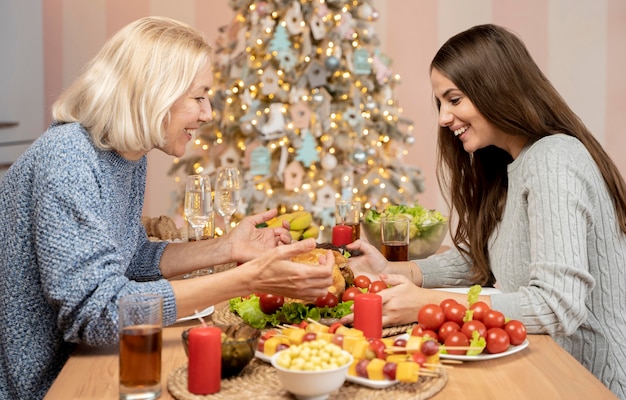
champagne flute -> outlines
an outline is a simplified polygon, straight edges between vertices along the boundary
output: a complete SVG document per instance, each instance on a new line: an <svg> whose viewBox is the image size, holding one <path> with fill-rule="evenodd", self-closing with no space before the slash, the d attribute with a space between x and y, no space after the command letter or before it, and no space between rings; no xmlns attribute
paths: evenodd
<svg viewBox="0 0 626 400"><path fill-rule="evenodd" d="M220 167L218 170L216 180L215 203L216 209L223 218L226 232L229 232L230 228L230 221L232 216L235 212L241 200L239 170L235 167Z"/></svg>
<svg viewBox="0 0 626 400"><path fill-rule="evenodd" d="M191 225L194 231L196 241L201 240L205 225L213 219L213 211L210 180L209 176L203 175L191 175L186 178L186 187L184 207L184 213L187 220Z"/></svg>

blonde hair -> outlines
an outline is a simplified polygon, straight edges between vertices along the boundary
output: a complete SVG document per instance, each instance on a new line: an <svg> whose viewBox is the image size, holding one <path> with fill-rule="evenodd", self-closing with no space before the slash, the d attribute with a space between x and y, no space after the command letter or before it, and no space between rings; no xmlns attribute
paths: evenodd
<svg viewBox="0 0 626 400"><path fill-rule="evenodd" d="M148 151L155 147L162 147L165 143L165 125L169 119L169 110L176 101L188 91L196 75L210 60L210 47L201 33L188 25L165 17L146 17L130 23L110 38L100 51L85 67L84 71L70 87L65 90L54 104L52 110L53 120L60 122L80 122L90 133L94 144L103 150L130 151Z"/></svg>

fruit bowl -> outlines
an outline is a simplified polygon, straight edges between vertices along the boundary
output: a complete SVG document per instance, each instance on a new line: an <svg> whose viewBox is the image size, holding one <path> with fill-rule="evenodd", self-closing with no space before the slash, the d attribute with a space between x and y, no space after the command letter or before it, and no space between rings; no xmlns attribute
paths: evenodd
<svg viewBox="0 0 626 400"><path fill-rule="evenodd" d="M244 323L230 325L222 325L218 324L214 325L222 330L222 352L221 373L222 379L228 378L237 375L247 366L254 356L257 346L261 331ZM182 339L185 352L188 357L188 339L189 331L195 327L191 327L182 332Z"/></svg>
<svg viewBox="0 0 626 400"><path fill-rule="evenodd" d="M428 225L421 226L420 233L414 237L410 239L409 248L409 259L420 259L425 258L433 254L438 250L442 243L448 230L448 226L447 221L441 221ZM364 220L362 223L362 229L368 242L380 250L381 248L380 223L371 221Z"/></svg>
<svg viewBox="0 0 626 400"><path fill-rule="evenodd" d="M353 361L353 356L344 350L341 350L342 355L348 361L338 367L328 369L312 370L304 370L290 369L280 365L279 358L281 355L282 351L274 354L271 359L271 364L275 369L279 380L283 388L294 395L297 399L304 400L320 400L327 399L331 393L336 391L343 385L347 378L348 370Z"/></svg>

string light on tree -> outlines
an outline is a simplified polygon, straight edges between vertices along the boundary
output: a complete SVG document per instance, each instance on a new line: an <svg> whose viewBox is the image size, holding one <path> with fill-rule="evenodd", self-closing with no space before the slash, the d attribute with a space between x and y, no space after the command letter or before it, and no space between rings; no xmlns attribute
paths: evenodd
<svg viewBox="0 0 626 400"><path fill-rule="evenodd" d="M240 168L244 180L241 205L233 219L274 207L284 212L302 209L311 211L322 232L321 240L329 241L334 218L334 203L336 198L355 198L367 208L383 208L387 203L412 204L424 187L421 169L407 165L401 158L407 154L406 147L415 143L411 122L402 117L402 110L393 96L401 77L391 72L389 59L381 53L374 25L380 14L368 0L229 0L235 16L228 25L221 27L213 56L214 86L209 94L214 113L213 120L202 126L189 154L173 163L170 173L177 176L201 172L211 174L226 161Z"/></svg>

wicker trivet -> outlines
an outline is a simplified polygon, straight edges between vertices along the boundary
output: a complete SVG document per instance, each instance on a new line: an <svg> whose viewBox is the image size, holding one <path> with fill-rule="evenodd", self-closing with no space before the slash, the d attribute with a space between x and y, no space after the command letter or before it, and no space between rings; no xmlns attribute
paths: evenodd
<svg viewBox="0 0 626 400"><path fill-rule="evenodd" d="M167 387L170 394L178 400L227 399L242 399L266 400L285 399L291 400L295 397L282 388L275 371L271 365L255 358L250 363L237 377L221 380L221 389L217 394L203 396L190 393L187 388L187 366L181 367L171 372L168 378ZM418 383L401 383L382 389L374 389L349 382L344 383L340 390L332 393L329 398L334 400L377 399L385 400L389 399L400 400L404 399L421 400L430 398L441 390L446 384L448 377L445 369L440 369L440 375L436 377L420 377Z"/></svg>
<svg viewBox="0 0 626 400"><path fill-rule="evenodd" d="M244 321L241 318L230 310L228 304L221 307L217 307L212 317L213 322L217 324L236 324ZM405 333L409 331L415 324L408 324L406 325L390 327L383 328L382 337L389 337Z"/></svg>

